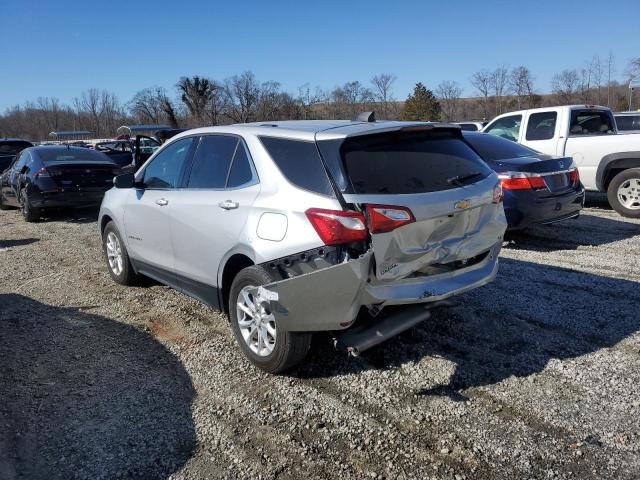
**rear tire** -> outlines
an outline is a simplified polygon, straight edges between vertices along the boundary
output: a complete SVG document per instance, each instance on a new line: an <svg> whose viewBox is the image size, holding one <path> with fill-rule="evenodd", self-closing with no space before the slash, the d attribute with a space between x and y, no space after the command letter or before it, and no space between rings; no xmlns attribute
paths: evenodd
<svg viewBox="0 0 640 480"><path fill-rule="evenodd" d="M251 266L240 271L234 279L229 293L229 313L232 330L241 349L250 362L266 372L275 374L283 372L302 361L306 356L310 347L312 334L307 332L286 332L279 329L276 321L270 314L268 301L261 303L263 313L257 313L255 308L251 308L256 316L252 317L240 310L237 304L241 303L246 306L245 288L261 286L272 282L276 280L268 271L259 266ZM266 327L256 327L254 336L249 333L254 328L245 324L254 321L254 317ZM261 349L258 330L263 328L264 348ZM271 335L275 331L275 336Z"/></svg>
<svg viewBox="0 0 640 480"><path fill-rule="evenodd" d="M102 234L103 251L108 270L111 277L115 282L124 285L133 285L139 282L140 276L135 273L122 238L114 223L111 221L106 226Z"/></svg>
<svg viewBox="0 0 640 480"><path fill-rule="evenodd" d="M607 189L607 195L609 203L616 212L625 217L632 218L640 218L640 168L631 168L623 171L617 174L611 181Z"/></svg>
<svg viewBox="0 0 640 480"><path fill-rule="evenodd" d="M5 203L4 198L4 197L1 192L0 195L0 210L9 210L11 207Z"/></svg>
<svg viewBox="0 0 640 480"><path fill-rule="evenodd" d="M25 187L20 192L20 199L21 211L24 218L26 222L35 222L39 220L41 216L41 209L32 206Z"/></svg>

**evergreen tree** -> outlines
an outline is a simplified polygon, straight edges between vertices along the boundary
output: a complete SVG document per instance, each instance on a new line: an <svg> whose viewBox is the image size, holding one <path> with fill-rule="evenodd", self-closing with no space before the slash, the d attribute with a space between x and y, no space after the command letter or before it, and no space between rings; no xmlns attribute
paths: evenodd
<svg viewBox="0 0 640 480"><path fill-rule="evenodd" d="M431 90L427 89L422 83L417 83L412 94L410 95L405 102L402 116L403 120L416 121L439 121L441 114L441 106L437 99Z"/></svg>

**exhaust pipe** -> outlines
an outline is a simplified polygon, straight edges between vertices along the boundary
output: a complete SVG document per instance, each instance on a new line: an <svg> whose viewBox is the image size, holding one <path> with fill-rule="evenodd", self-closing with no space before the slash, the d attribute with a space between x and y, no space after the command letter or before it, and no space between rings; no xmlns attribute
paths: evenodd
<svg viewBox="0 0 640 480"><path fill-rule="evenodd" d="M440 306L450 306L452 303L445 301L422 304L405 308L389 314L371 324L360 325L346 331L337 335L334 340L334 345L336 349L346 351L353 356L357 357L363 352L409 329L430 318L431 314L430 309Z"/></svg>

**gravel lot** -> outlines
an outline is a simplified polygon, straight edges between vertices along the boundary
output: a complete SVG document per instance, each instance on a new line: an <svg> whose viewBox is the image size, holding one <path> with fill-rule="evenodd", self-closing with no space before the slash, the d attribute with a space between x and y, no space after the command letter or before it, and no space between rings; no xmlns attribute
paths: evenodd
<svg viewBox="0 0 640 480"><path fill-rule="evenodd" d="M503 250L499 278L490 285L459 297L454 306L439 310L425 324L353 360L333 350L328 336L317 336L308 362L287 376L271 377L250 366L236 347L226 317L177 292L154 283L134 288L122 288L110 280L101 256L94 211L63 212L44 222L26 225L16 210L0 213L0 478L265 478L343 478L512 479L517 478L632 479L640 474L640 222L622 219L596 197L578 220L536 229L511 239Z"/></svg>

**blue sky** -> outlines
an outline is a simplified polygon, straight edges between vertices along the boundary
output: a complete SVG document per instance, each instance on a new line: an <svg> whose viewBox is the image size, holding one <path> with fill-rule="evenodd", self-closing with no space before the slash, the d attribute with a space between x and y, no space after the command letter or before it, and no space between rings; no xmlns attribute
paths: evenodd
<svg viewBox="0 0 640 480"><path fill-rule="evenodd" d="M398 76L394 91L396 98L404 99L418 80L433 89L441 80L457 80L467 96L474 93L468 79L474 71L503 64L528 66L535 76L538 91L548 92L552 75L565 68L577 68L596 53L605 58L611 49L616 57L617 76L621 76L629 58L640 56L640 0L596 1L462 1L323 1L319 2L287 1L135 1L123 2L0 0L0 109L41 96L52 96L68 103L82 91L92 87L114 91L124 103L139 89L156 85L172 89L180 76L197 74L220 79L251 69L260 81L275 80L294 94L301 84L330 88L355 79L365 83L376 73L387 72Z"/></svg>

